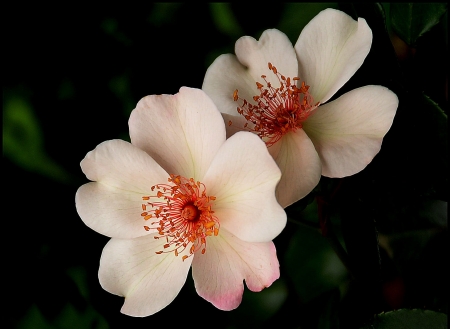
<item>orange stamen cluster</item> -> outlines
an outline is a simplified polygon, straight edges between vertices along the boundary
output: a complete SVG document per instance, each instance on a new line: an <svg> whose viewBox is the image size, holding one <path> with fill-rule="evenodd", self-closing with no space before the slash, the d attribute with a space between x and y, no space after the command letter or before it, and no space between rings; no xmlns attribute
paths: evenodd
<svg viewBox="0 0 450 329"><path fill-rule="evenodd" d="M170 175L169 184L160 184L152 186L151 190L156 192L156 195L150 196L144 196L142 199L147 202L142 204L143 213L141 215L146 221L152 218L159 219L151 223L152 228L146 225L143 228L148 231L154 228L158 231L159 236L155 236L155 239L165 238L166 242L163 247L165 249L155 253L160 254L164 252L174 252L176 257L188 248L188 256L186 253L182 258L183 261L199 250L204 254L206 250L206 236L217 236L219 231L220 226L218 218L213 215L215 213L211 209L211 204L216 198L213 196L207 196L205 185L199 182L195 182L193 178L188 179L182 176ZM150 202L152 198L160 199L158 201Z"/></svg>
<svg viewBox="0 0 450 329"><path fill-rule="evenodd" d="M238 90L234 91L233 96L234 102L239 100L243 103L237 109L238 113L242 115L248 121L243 127L253 131L257 134L265 141L267 146L273 145L285 134L290 131L294 131L303 127L303 123L312 112L318 107L319 103L313 105L313 97L308 93L309 86L303 81L298 88L299 77L287 78L278 72L276 68L269 62L268 67L277 77L281 86L277 88L273 87L271 83L266 80L266 76L262 74L261 78L267 83L265 88L263 84L256 82L257 89L260 91L260 95L253 96L256 105L250 103L246 100L239 97ZM249 127L248 122L252 122L253 126Z"/></svg>

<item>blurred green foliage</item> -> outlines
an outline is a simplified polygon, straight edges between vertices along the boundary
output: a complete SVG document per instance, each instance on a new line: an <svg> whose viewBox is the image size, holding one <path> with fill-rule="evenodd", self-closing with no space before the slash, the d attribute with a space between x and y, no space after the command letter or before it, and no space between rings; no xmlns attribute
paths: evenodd
<svg viewBox="0 0 450 329"><path fill-rule="evenodd" d="M299 226L291 238L289 246L284 256L285 270L292 281L299 297L303 302L308 302L335 288L345 289L345 286L350 278L347 270L333 250L327 240L322 237L320 232L304 226ZM317 215L317 203L313 202L302 211L303 220L312 222L316 221Z"/></svg>
<svg viewBox="0 0 450 329"><path fill-rule="evenodd" d="M59 181L66 183L70 181L69 175L61 166L56 163L45 153L44 144L41 128L30 104L25 98L21 96L6 94L3 100L3 114L2 145L3 155L8 157L18 165L29 171L33 171Z"/></svg>

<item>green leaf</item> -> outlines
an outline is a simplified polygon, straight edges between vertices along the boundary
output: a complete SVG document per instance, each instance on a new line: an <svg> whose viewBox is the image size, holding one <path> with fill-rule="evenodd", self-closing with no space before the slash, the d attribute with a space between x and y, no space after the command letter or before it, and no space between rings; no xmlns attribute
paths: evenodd
<svg viewBox="0 0 450 329"><path fill-rule="evenodd" d="M218 30L227 35L234 38L240 37L243 33L243 29L242 29L231 8L229 3L216 3L214 2L209 4L211 12L211 16Z"/></svg>
<svg viewBox="0 0 450 329"><path fill-rule="evenodd" d="M3 155L7 157L18 165L26 170L33 171L49 177L58 181L66 183L71 181L70 175L47 155L44 149L44 141L42 131L31 105L25 98L18 96L8 95L4 101L3 110Z"/></svg>
<svg viewBox="0 0 450 329"><path fill-rule="evenodd" d="M430 115L435 123L434 129L437 129L438 136L443 140L447 140L447 125L448 119L447 115L440 107L440 106L429 97L427 95L423 94L422 102L424 105L425 110L429 111Z"/></svg>
<svg viewBox="0 0 450 329"><path fill-rule="evenodd" d="M421 329L425 328L442 329L447 329L447 315L445 314L428 310L420 310L416 309L412 310L403 309L380 314L369 324L360 329Z"/></svg>
<svg viewBox="0 0 450 329"><path fill-rule="evenodd" d="M348 272L325 238L316 230L306 227L299 226L297 231L293 235L288 248L285 254L285 270L287 274L293 282L297 293L302 301L306 303L326 292L338 287L348 279ZM317 222L317 203L313 202L301 214L305 221Z"/></svg>
<svg viewBox="0 0 450 329"><path fill-rule="evenodd" d="M68 303L63 309L63 311L58 315L54 321L50 321L45 318L37 306L34 304L30 307L27 313L16 323L17 329L50 329L54 328L63 329L92 328L90 329L108 329L109 325L106 321L94 308L90 307L83 311L78 311L72 304Z"/></svg>
<svg viewBox="0 0 450 329"><path fill-rule="evenodd" d="M439 105L426 95L422 93L418 103L423 115L420 119L423 128L422 133L429 135L426 137L430 140L428 148L433 151L428 154L424 152L423 156L426 156L432 164L431 168L432 172L431 176L434 182L433 187L439 197L440 198L444 198L446 194L448 183L448 129L448 121L447 114L443 111Z"/></svg>
<svg viewBox="0 0 450 329"><path fill-rule="evenodd" d="M182 4L180 3L155 3L151 12L148 20L153 24L158 27L168 24L172 21L175 13L179 8Z"/></svg>
<svg viewBox="0 0 450 329"><path fill-rule="evenodd" d="M88 328L97 329L108 329L109 327L107 322L93 307L89 306L86 310L80 311L75 308L72 304L68 303L63 309L62 311L55 320L54 323L57 328L66 329Z"/></svg>
<svg viewBox="0 0 450 329"><path fill-rule="evenodd" d="M33 304L29 309L25 315L20 319L16 325L18 329L50 329L54 328L49 321L46 320L39 309L36 305L37 304Z"/></svg>
<svg viewBox="0 0 450 329"><path fill-rule="evenodd" d="M391 20L392 28L398 36L410 46L414 46L418 38L428 31L434 26L439 23L440 18L447 10L447 3L392 3L390 9Z"/></svg>

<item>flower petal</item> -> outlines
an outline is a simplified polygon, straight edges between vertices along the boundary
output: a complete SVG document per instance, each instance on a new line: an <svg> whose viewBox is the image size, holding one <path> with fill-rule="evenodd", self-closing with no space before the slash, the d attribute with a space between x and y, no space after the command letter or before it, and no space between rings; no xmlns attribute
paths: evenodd
<svg viewBox="0 0 450 329"><path fill-rule="evenodd" d="M254 242L266 242L271 240L279 234L286 225L286 214L277 201L275 195L275 188L280 178L281 174L279 169L267 150L265 143L255 134L248 132L237 132L226 141L214 159L204 179L204 183L207 188L207 193L216 197L213 207L215 214L219 219L221 227L224 227L242 240Z"/></svg>
<svg viewBox="0 0 450 329"><path fill-rule="evenodd" d="M217 151L225 140L225 127L222 117L210 98L201 89L182 87L177 95L153 95L145 97L139 101L136 108L132 111L129 121L130 136L133 144L144 150L153 158L170 174L175 174L194 179L201 180Z"/></svg>
<svg viewBox="0 0 450 329"><path fill-rule="evenodd" d="M276 143L268 149L275 160L282 173L281 179L277 187L276 193L278 201L284 208L301 199L313 190L317 185L320 179L322 170L319 156L312 142L303 130L299 130L290 132L286 134Z"/></svg>
<svg viewBox="0 0 450 329"><path fill-rule="evenodd" d="M202 88L213 100L221 112L236 115L238 114L236 109L238 105L233 99L233 93L237 89L241 98L253 103L253 95L259 95L259 90L257 89L256 82L265 83L260 75L267 75L267 80L272 82L274 86L278 86L279 82L276 76L269 70L268 65L269 62L276 66L278 70L287 76L296 76L298 73L297 68L298 64L293 46L285 34L275 29L271 29L263 32L259 41L249 36L244 36L237 40L235 47L236 56L229 54L225 54L218 57L210 66L206 72Z"/></svg>
<svg viewBox="0 0 450 329"><path fill-rule="evenodd" d="M121 312L128 315L139 317L147 316L156 313L171 303L178 294L185 282L192 260L192 256L182 262L181 256L175 257L174 252L159 254L154 253L162 249L162 241L154 239L154 234L134 239L111 239L104 248L100 261L99 278L101 286L110 293L126 297Z"/></svg>
<svg viewBox="0 0 450 329"><path fill-rule="evenodd" d="M364 18L359 18L357 22L343 12L333 9L326 9L321 12L310 21L302 31L296 43L295 48L299 62L299 77L311 87L309 91L316 102L324 103L332 97L354 74L362 64L370 50L372 39L372 33Z"/></svg>
<svg viewBox="0 0 450 329"><path fill-rule="evenodd" d="M243 280L245 280L248 288L252 291L257 292L271 285L280 275L279 268L279 264L273 242L252 243L242 241L232 234L222 229L218 237L208 237L207 242L207 249L205 254L196 253L192 265L192 271L196 289L199 295L221 310L231 310L236 308L241 302L244 289Z"/></svg>
<svg viewBox="0 0 450 329"><path fill-rule="evenodd" d="M87 183L79 188L75 198L78 214L87 226L100 233L110 237L131 238L147 234L143 227L144 225L141 215L142 196L150 194L152 185L167 182L168 175L148 154L129 143L121 140L110 140L100 144L92 151L88 153L81 163L81 167L87 178L96 182Z"/></svg>
<svg viewBox="0 0 450 329"><path fill-rule="evenodd" d="M149 234L144 228L145 223L141 215L143 211L141 207L143 194L122 190L105 184L92 182L83 185L78 190L76 194L76 206L78 214L87 226L99 233L109 237L124 238L133 238Z"/></svg>
<svg viewBox="0 0 450 329"><path fill-rule="evenodd" d="M238 115L237 108L238 104L233 100L233 94L237 88L241 97L250 99L257 91L255 81L244 66L238 61L235 55L229 54L223 54L218 57L209 67L206 72L203 83L202 88L205 92L214 102L217 106L220 112L232 115Z"/></svg>
<svg viewBox="0 0 450 329"><path fill-rule="evenodd" d="M252 123L248 122L243 116L239 115L232 115L224 113L222 113L222 116L226 125L226 134L227 138L228 138L235 134L236 132L241 131L252 131L248 128L243 126L247 123L248 126L252 126Z"/></svg>
<svg viewBox="0 0 450 329"><path fill-rule="evenodd" d="M263 32L259 41L249 36L244 36L237 40L235 47L235 53L240 63L248 68L249 74L253 77L253 81L263 81L260 75L267 74L267 80L275 86L279 84L277 76L271 73L268 67L269 62L277 67L277 70L286 76L292 77L297 75L298 65L295 52L292 44L286 35L277 29L268 29Z"/></svg>
<svg viewBox="0 0 450 329"><path fill-rule="evenodd" d="M330 177L342 177L352 175L360 171L370 163L375 155L379 152L383 138L390 128L398 105L398 98L393 92L383 86L366 86L350 91L339 98L327 104L320 106L308 119L304 124L304 129L313 142L318 152L322 162L322 175Z"/></svg>

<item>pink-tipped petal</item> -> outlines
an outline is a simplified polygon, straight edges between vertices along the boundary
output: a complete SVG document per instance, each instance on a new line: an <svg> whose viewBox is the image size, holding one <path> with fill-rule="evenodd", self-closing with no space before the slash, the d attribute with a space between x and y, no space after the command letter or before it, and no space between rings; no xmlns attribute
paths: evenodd
<svg viewBox="0 0 450 329"><path fill-rule="evenodd" d="M144 222L141 216L142 210L142 196L150 194L152 185L167 182L168 175L148 154L129 143L121 140L112 140L101 143L82 160L81 167L87 178L96 182L87 183L79 188L76 194L75 201L78 214L87 226L100 233L110 237L131 238L147 234L143 227Z"/></svg>
<svg viewBox="0 0 450 329"><path fill-rule="evenodd" d="M269 286L280 276L279 265L274 244L271 242L255 243L245 242L223 229L222 229L218 237L211 237L207 239L207 249L205 254L196 253L192 265L192 271L196 289L199 295L221 310L232 310L239 306L241 302L244 289L243 280L251 291L257 292Z"/></svg>
<svg viewBox="0 0 450 329"><path fill-rule="evenodd" d="M99 277L100 283L105 290L113 294L126 297L121 312L131 316L142 317L151 315L159 311L172 302L184 285L192 261L192 257L182 260L180 254L177 258L173 252L160 254L154 253L163 249L164 241L154 239L154 235L133 239L111 239L105 246L100 260Z"/></svg>
<svg viewBox="0 0 450 329"><path fill-rule="evenodd" d="M269 151L275 160L282 173L282 176L276 191L278 201L284 208L303 198L316 187L320 179L322 170L319 156L311 140L301 128L300 130L290 132L284 135L279 141L269 148Z"/></svg>
<svg viewBox="0 0 450 329"><path fill-rule="evenodd" d="M133 144L144 150L152 157L170 174L182 175L187 178L201 179L208 168L217 151L226 139L225 127L220 113L210 98L201 89L182 87L176 95L153 95L145 97L139 101L136 108L132 111L129 121L130 137Z"/></svg>
<svg viewBox="0 0 450 329"><path fill-rule="evenodd" d="M276 237L286 225L286 215L283 209L276 200L275 189L281 175L280 171L267 149L265 143L255 134L248 132L238 132L226 141L214 159L205 177L204 183L207 188L208 195L212 195L216 197L213 207L214 214L219 219L221 227L225 228L243 240L255 242L267 242Z"/></svg>
<svg viewBox="0 0 450 329"><path fill-rule="evenodd" d="M365 168L379 151L384 137L392 125L398 104L398 98L393 92L383 86L366 86L350 91L339 98L327 104L320 106L308 119L304 125L304 129L313 142L318 152L322 162L322 175L330 177L343 177L355 174Z"/></svg>
<svg viewBox="0 0 450 329"><path fill-rule="evenodd" d="M295 49L299 63L299 77L311 87L309 91L316 102L325 103L349 80L360 67L368 54L372 43L372 33L364 18L359 18L357 22L343 12L331 8L322 11L309 22L302 31L295 45Z"/></svg>
<svg viewBox="0 0 450 329"><path fill-rule="evenodd" d="M233 100L233 94L236 89L240 97L250 102L253 102L253 96L259 95L259 90L257 89L256 82L265 83L260 75L266 75L268 81L271 81L276 88L280 84L275 75L269 70L268 65L269 62L277 67L278 71L287 76L295 77L298 73L298 65L295 52L293 47L286 35L275 29L271 29L263 32L259 41L249 36L244 36L237 40L235 47L236 56L229 54L225 54L218 57L210 66L206 72L202 88L213 100L221 112L233 115L238 115L237 108L239 104Z"/></svg>

